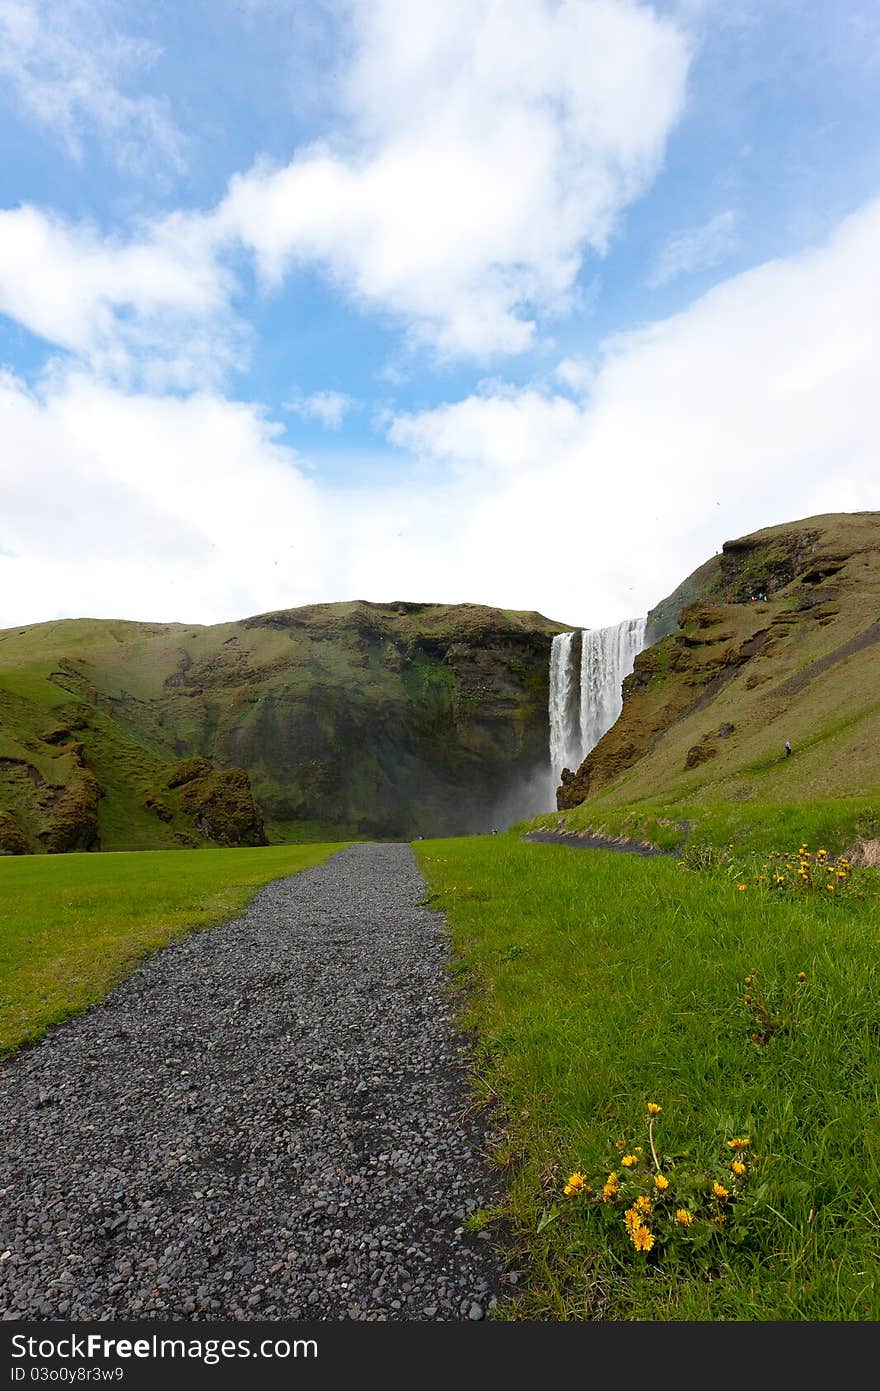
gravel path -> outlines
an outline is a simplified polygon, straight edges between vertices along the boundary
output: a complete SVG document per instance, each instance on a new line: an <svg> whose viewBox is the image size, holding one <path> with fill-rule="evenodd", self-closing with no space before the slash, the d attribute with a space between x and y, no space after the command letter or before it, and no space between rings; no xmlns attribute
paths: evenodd
<svg viewBox="0 0 880 1391"><path fill-rule="evenodd" d="M455 1032L444 964L449 955L441 915L417 904L425 886L407 845L357 845L317 867L264 888L243 917L161 951L102 1003L12 1058L0 1071L0 1309L6 1319L480 1319L499 1290L499 1258L486 1238L461 1231L466 1214L497 1199L496 1181L479 1151L486 1138L468 1098L466 1041Z"/></svg>

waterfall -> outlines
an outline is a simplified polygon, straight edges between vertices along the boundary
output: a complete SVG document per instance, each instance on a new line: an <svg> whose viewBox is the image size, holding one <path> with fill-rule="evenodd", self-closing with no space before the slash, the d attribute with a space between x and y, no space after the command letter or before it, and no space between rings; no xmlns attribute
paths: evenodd
<svg viewBox="0 0 880 1391"><path fill-rule="evenodd" d="M551 647L549 712L550 726L550 760L554 787L559 781L563 767L576 768L580 762L579 671L577 659L577 642L581 635L575 631L554 636Z"/></svg>
<svg viewBox="0 0 880 1391"><path fill-rule="evenodd" d="M550 661L550 760L553 785L558 786L563 768L577 769L585 757L617 719L622 709L621 682L632 672L635 658L644 646L646 618L637 618L606 628L561 634L553 638Z"/></svg>
<svg viewBox="0 0 880 1391"><path fill-rule="evenodd" d="M635 657L644 647L646 618L637 618L606 628L584 631L583 636L580 683L580 739L583 759L617 720L622 710L621 682L633 671Z"/></svg>

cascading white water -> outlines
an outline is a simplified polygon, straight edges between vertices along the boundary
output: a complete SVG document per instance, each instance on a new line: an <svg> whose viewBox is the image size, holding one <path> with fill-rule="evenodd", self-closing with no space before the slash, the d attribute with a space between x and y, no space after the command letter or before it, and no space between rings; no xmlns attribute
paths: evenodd
<svg viewBox="0 0 880 1391"><path fill-rule="evenodd" d="M624 679L632 672L635 658L644 646L646 618L637 618L603 629L564 633L553 638L550 662L550 750L551 778L554 790L560 781L563 768L576 769L602 736L616 721L622 710L621 687Z"/></svg>
<svg viewBox="0 0 880 1391"><path fill-rule="evenodd" d="M576 642L580 635L575 631L554 636L551 647L549 687L550 761L554 788L559 781L563 767L576 768L580 761L579 673Z"/></svg>
<svg viewBox="0 0 880 1391"><path fill-rule="evenodd" d="M583 631L580 683L580 739L582 760L617 720L622 710L621 686L624 679L632 672L635 658L644 646L646 618L637 618L607 628Z"/></svg>

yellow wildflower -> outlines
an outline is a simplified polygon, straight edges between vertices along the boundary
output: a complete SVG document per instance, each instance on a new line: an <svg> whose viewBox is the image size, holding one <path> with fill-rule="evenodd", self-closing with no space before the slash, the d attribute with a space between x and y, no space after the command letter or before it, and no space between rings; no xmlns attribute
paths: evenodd
<svg viewBox="0 0 880 1391"><path fill-rule="evenodd" d="M741 1160L734 1160L731 1167L734 1173L739 1177L740 1177L746 1173L746 1166Z"/></svg>
<svg viewBox="0 0 880 1391"><path fill-rule="evenodd" d="M631 1239L636 1249L644 1252L648 1252L653 1248L654 1242L654 1237L646 1226L636 1226L631 1233Z"/></svg>
<svg viewBox="0 0 880 1391"><path fill-rule="evenodd" d="M586 1181L583 1174L576 1171L570 1175L564 1190L565 1196L570 1196L582 1193L586 1187Z"/></svg>
<svg viewBox="0 0 880 1391"><path fill-rule="evenodd" d="M652 1102L647 1102L647 1109L649 1116L656 1116L660 1114L662 1110L662 1107Z"/></svg>
<svg viewBox="0 0 880 1391"><path fill-rule="evenodd" d="M730 1196L729 1191L722 1185L716 1181L713 1184L713 1194L721 1200L725 1200Z"/></svg>
<svg viewBox="0 0 880 1391"><path fill-rule="evenodd" d="M737 1137L728 1141L727 1144L728 1148L737 1150L741 1150L749 1147L751 1143L750 1139L746 1137Z"/></svg>
<svg viewBox="0 0 880 1391"><path fill-rule="evenodd" d="M624 1168L632 1168L637 1164L638 1160L637 1156L634 1154L627 1154L622 1157L620 1162Z"/></svg>
<svg viewBox="0 0 880 1391"><path fill-rule="evenodd" d="M658 1173L654 1179L655 1188L660 1192L665 1191L669 1186L669 1182L662 1173Z"/></svg>
<svg viewBox="0 0 880 1391"><path fill-rule="evenodd" d="M631 1235L636 1227L643 1225L641 1214L637 1208L634 1206L627 1210L624 1216L624 1220L627 1230Z"/></svg>
<svg viewBox="0 0 880 1391"><path fill-rule="evenodd" d="M678 1224L684 1227L690 1226L693 1221L693 1215L687 1209L681 1208L676 1211L675 1220Z"/></svg>
<svg viewBox="0 0 880 1391"><path fill-rule="evenodd" d="M827 855L827 851L823 849L820 849L816 851L817 857L824 859Z"/></svg>
<svg viewBox="0 0 880 1391"><path fill-rule="evenodd" d="M746 887L746 885L742 883L738 883L736 888L740 891L745 891Z"/></svg>
<svg viewBox="0 0 880 1391"><path fill-rule="evenodd" d="M834 892L835 887L833 883L826 883L826 889L830 892Z"/></svg>
<svg viewBox="0 0 880 1391"><path fill-rule="evenodd" d="M608 1177L602 1189L602 1199L607 1202L613 1200L618 1195L619 1187L617 1174L613 1171Z"/></svg>
<svg viewBox="0 0 880 1391"><path fill-rule="evenodd" d="M635 1201L634 1206L641 1214L646 1215L650 1214L652 1210L651 1198L646 1195L640 1195Z"/></svg>

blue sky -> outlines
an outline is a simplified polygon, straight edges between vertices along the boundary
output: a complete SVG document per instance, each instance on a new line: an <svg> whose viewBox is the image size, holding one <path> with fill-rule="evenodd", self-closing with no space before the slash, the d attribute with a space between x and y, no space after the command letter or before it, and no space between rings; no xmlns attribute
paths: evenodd
<svg viewBox="0 0 880 1391"><path fill-rule="evenodd" d="M327 0L209 0L136 6L125 0L0 0L0 487L0 624L82 614L213 621L295 603L356 597L493 602L595 627L647 609L732 534L822 511L880 508L876 391L880 12L872 0L687 0L649 5L630 0Z"/></svg>

